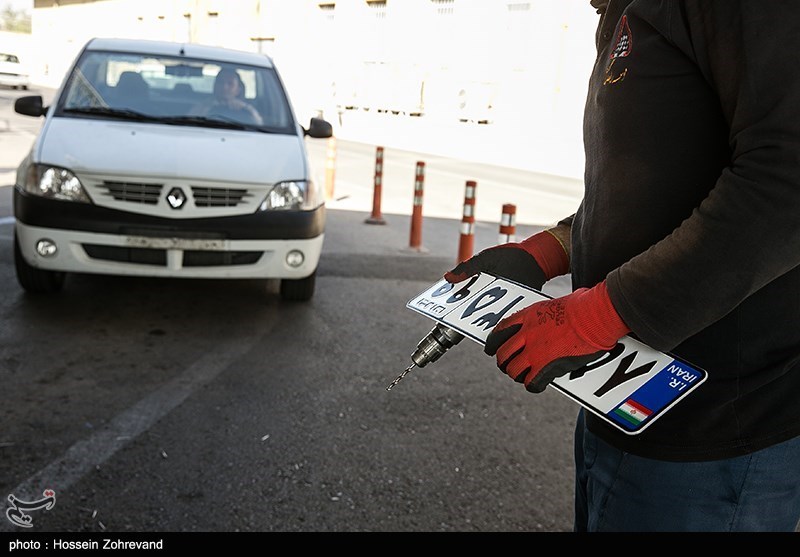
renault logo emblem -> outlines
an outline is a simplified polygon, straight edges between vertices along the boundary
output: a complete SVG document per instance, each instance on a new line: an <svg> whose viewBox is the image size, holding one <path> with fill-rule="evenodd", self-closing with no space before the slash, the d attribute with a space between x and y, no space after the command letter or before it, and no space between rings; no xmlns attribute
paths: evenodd
<svg viewBox="0 0 800 557"><path fill-rule="evenodd" d="M179 209L186 203L187 197L180 188L174 186L168 193L166 199L170 206L174 209Z"/></svg>

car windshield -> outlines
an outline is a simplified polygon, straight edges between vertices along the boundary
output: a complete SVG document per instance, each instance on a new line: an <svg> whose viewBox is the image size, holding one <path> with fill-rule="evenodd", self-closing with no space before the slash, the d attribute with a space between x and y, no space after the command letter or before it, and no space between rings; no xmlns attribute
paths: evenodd
<svg viewBox="0 0 800 557"><path fill-rule="evenodd" d="M80 59L67 84L57 108L58 114L80 117L126 119L145 122L240 129L253 129L275 133L294 133L294 121L286 96L276 73L273 68L232 64L181 57L159 56L112 52L87 51Z"/></svg>

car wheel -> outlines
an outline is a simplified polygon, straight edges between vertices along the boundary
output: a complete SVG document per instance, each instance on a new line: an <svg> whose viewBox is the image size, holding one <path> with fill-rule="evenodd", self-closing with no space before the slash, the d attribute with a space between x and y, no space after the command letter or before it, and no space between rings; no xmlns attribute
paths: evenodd
<svg viewBox="0 0 800 557"><path fill-rule="evenodd" d="M313 296L315 288L315 283L316 271L307 277L302 279L282 279L280 285L280 294L282 299L289 301L309 301Z"/></svg>
<svg viewBox="0 0 800 557"><path fill-rule="evenodd" d="M46 294L58 292L62 290L66 275L64 272L49 271L36 268L27 263L22 254L15 234L14 245L14 257L16 274L18 282L22 288L28 292L38 294Z"/></svg>

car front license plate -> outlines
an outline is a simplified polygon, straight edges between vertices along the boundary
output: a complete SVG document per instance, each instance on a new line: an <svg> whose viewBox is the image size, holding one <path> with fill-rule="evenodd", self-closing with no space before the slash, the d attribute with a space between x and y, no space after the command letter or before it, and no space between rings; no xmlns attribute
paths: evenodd
<svg viewBox="0 0 800 557"><path fill-rule="evenodd" d="M140 236L128 236L125 241L126 245L130 247L157 249L170 249L185 250L208 251L226 251L230 248L227 240L201 238L197 239L181 238L159 238Z"/></svg>

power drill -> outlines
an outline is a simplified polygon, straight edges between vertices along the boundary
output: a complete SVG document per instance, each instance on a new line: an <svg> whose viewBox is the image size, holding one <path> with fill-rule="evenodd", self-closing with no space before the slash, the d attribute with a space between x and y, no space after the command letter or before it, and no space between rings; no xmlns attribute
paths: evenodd
<svg viewBox="0 0 800 557"><path fill-rule="evenodd" d="M415 367L421 368L437 360L448 350L463 340L464 335L438 322L418 344L416 349L411 356L412 363L391 383L387 386L386 390L389 391L411 371Z"/></svg>

